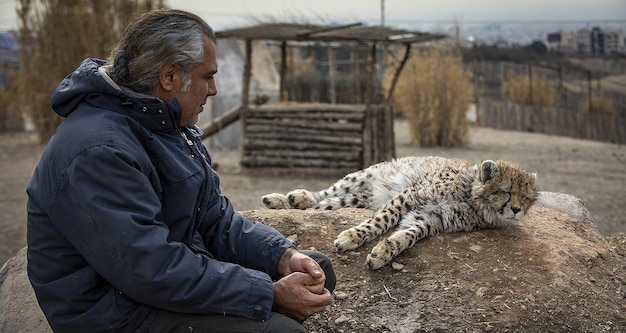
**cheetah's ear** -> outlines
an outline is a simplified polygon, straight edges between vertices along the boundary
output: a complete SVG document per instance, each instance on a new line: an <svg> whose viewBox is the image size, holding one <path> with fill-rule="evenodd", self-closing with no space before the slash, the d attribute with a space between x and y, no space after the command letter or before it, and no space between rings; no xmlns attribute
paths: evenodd
<svg viewBox="0 0 626 333"><path fill-rule="evenodd" d="M495 162L491 160L486 160L482 162L480 169L480 180L484 183L496 177L500 172L499 168Z"/></svg>

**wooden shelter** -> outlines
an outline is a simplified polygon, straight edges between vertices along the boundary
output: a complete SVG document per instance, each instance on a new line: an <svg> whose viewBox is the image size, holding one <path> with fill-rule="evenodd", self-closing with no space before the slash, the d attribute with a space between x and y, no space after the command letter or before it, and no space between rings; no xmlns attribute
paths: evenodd
<svg viewBox="0 0 626 333"><path fill-rule="evenodd" d="M242 120L242 165L248 167L326 168L356 170L395 157L393 126L393 112L388 102L393 94L398 77L409 56L413 44L441 39L447 36L403 30L380 26L364 26L359 23L340 26L325 26L305 24L266 23L249 27L216 32L216 39L239 39L245 41L245 66L240 106L230 111L203 128L204 136L209 136L238 119ZM291 42L348 43L369 45L370 51L367 67L368 83L366 87L365 99L362 104L286 103L287 46ZM250 99L252 44L253 40L270 40L280 42L281 50L279 102L265 105L255 105ZM391 86L381 102L374 103L372 99L378 44L390 43L405 45L405 54L395 73Z"/></svg>

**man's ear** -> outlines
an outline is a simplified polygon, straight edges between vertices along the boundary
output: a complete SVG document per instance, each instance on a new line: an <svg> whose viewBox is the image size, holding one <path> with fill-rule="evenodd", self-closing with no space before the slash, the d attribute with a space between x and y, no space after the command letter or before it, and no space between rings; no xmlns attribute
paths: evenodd
<svg viewBox="0 0 626 333"><path fill-rule="evenodd" d="M177 77L178 71L178 67L174 64L170 64L162 67L159 73L159 81L161 88L165 91L170 92L174 90L175 84Z"/></svg>

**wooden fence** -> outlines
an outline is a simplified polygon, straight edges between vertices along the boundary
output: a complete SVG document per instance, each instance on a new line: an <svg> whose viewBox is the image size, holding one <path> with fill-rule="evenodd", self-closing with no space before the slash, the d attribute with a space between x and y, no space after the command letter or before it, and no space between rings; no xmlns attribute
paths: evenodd
<svg viewBox="0 0 626 333"><path fill-rule="evenodd" d="M527 131L556 135L624 144L626 143L626 115L620 112L610 113L604 113L572 110L560 108L546 108L514 104L509 102L483 98L480 103L478 125L500 129Z"/></svg>
<svg viewBox="0 0 626 333"><path fill-rule="evenodd" d="M241 164L246 167L303 168L328 168L354 171L395 156L392 112L390 107L382 105L347 104L324 104L281 103L247 107L243 114L243 139Z"/></svg>

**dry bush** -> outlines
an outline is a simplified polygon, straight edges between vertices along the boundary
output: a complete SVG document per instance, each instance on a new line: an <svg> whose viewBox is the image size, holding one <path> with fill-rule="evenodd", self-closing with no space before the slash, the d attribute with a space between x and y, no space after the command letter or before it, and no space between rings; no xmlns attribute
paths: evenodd
<svg viewBox="0 0 626 333"><path fill-rule="evenodd" d="M24 125L24 121L22 118L21 113L16 111L17 107L14 97L15 93L11 87L6 88L0 85L0 101L2 101L0 108L0 130L18 130L23 129Z"/></svg>
<svg viewBox="0 0 626 333"><path fill-rule="evenodd" d="M463 68L460 55L450 51L445 51L438 48L425 48L420 50L408 60L398 80L393 97L394 107L401 111L409 123L414 143L423 146L438 146L449 147L462 146L467 138L469 126L466 115L468 106L472 99L472 87L470 83L469 74ZM393 72L397 66L390 65L385 77L385 86L388 91Z"/></svg>
<svg viewBox="0 0 626 333"><path fill-rule="evenodd" d="M584 113L592 112L602 114L613 115L617 112L615 106L611 100L601 95L597 96L593 95L590 104L589 97L585 98L579 105L579 112Z"/></svg>
<svg viewBox="0 0 626 333"><path fill-rule="evenodd" d="M15 82L16 99L22 111L32 118L41 142L46 142L63 119L51 111L49 103L51 94L60 81L77 67L83 59L88 57L105 58L135 13L147 10L153 7L150 1L143 1L138 9L134 0L19 0L17 6L19 24L18 39L20 46L20 74Z"/></svg>
<svg viewBox="0 0 626 333"><path fill-rule="evenodd" d="M554 107L558 105L559 92L557 87L547 79L541 75L537 75L531 78L531 75L509 74L505 76L502 82L502 94L513 103L520 104L547 107Z"/></svg>

